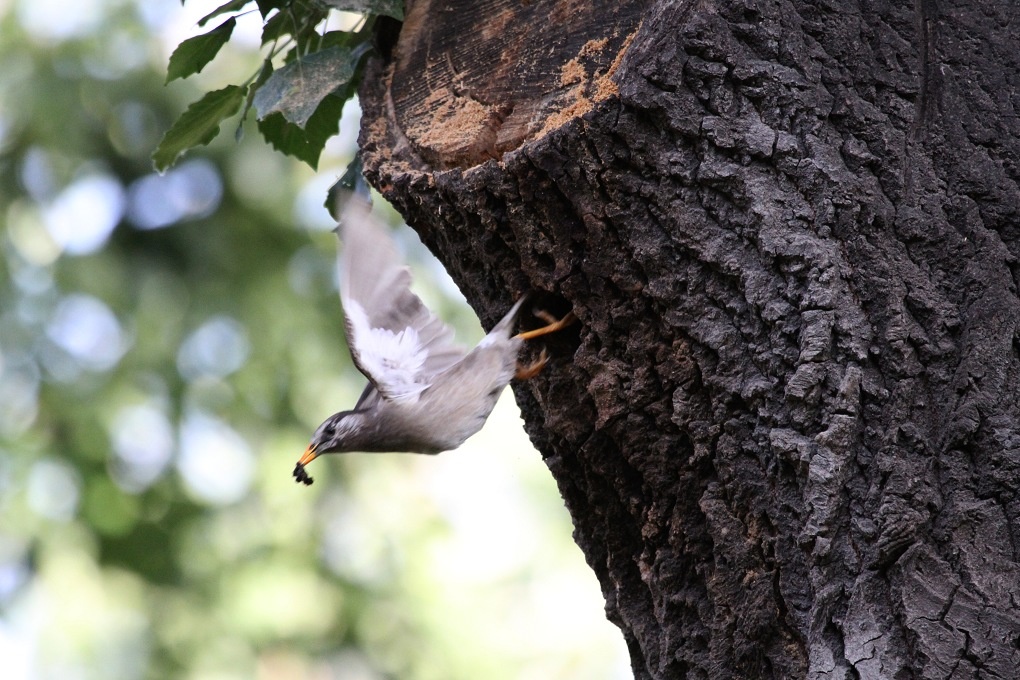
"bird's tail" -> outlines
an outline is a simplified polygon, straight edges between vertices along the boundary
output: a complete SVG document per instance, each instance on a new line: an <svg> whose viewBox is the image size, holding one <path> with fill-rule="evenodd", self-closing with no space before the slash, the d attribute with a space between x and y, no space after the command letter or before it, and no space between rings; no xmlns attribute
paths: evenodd
<svg viewBox="0 0 1020 680"><path fill-rule="evenodd" d="M531 297L531 293L524 293L518 300L490 332L491 335L500 332L509 335L514 322L522 305Z"/></svg>

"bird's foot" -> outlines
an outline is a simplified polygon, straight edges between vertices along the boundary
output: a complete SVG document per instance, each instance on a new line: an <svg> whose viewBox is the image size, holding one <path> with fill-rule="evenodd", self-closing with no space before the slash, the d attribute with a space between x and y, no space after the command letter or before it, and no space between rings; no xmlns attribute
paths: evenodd
<svg viewBox="0 0 1020 680"><path fill-rule="evenodd" d="M517 364L515 374L515 378L519 380L526 380L532 378L541 372L548 360L546 349L543 348L538 359L530 364L526 365Z"/></svg>
<svg viewBox="0 0 1020 680"><path fill-rule="evenodd" d="M577 321L575 314L571 311L562 318L557 319L545 310L537 310L533 314L547 322L547 325L540 328L519 333L516 337L524 340L528 340L562 330Z"/></svg>
<svg viewBox="0 0 1020 680"><path fill-rule="evenodd" d="M293 475L298 483L302 483L306 485L311 485L314 481L312 477L310 477L306 471L304 464L298 462L294 468Z"/></svg>

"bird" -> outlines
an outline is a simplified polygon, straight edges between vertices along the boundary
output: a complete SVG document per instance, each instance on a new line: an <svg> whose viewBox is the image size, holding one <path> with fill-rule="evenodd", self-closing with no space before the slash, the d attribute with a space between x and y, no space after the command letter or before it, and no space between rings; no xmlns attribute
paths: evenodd
<svg viewBox="0 0 1020 680"><path fill-rule="evenodd" d="M410 289L412 279L385 227L372 215L369 201L356 193L347 199L336 231L342 243L338 259L340 294L346 336L352 360L369 381L353 409L334 413L319 425L292 473L297 482L309 485L314 481L304 468L321 454L351 452L402 452L432 454L455 449L481 429L510 379L529 379L540 372L548 360L544 348L535 363L519 365L518 354L525 341L564 329L576 321L573 311L558 319L541 309L534 314L546 322L544 327L512 335L512 327L528 295L523 295L470 352L454 342L454 334Z"/></svg>

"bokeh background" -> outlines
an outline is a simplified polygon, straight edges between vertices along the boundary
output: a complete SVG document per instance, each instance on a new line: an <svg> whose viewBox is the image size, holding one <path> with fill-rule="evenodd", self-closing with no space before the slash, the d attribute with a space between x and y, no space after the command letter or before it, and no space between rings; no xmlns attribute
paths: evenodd
<svg viewBox="0 0 1020 680"><path fill-rule="evenodd" d="M571 525L550 477L524 434L509 390L484 430L460 450L436 456L356 455L323 458L312 466L313 487L295 485L290 473L316 424L355 401L364 383L345 350L334 272L336 242L321 202L354 153L358 116L356 103L346 110L340 135L329 143L318 173L273 152L248 121L238 142L231 122L212 145L191 154L162 177L152 173L149 155L170 123L202 92L245 80L258 66L258 14L241 22L231 43L202 75L163 86L167 57L180 40L200 32L194 22L219 3L169 0L0 0L0 678L109 679L127 678L558 679L610 680L630 677L622 639L605 617L598 584L570 539ZM418 292L471 343L482 331L443 271L405 226L394 232L415 268Z"/></svg>

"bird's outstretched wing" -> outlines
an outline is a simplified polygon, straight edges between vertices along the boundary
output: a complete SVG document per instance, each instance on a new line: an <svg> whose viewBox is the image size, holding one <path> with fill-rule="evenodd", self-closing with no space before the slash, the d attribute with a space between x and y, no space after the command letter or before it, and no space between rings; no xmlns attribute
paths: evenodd
<svg viewBox="0 0 1020 680"><path fill-rule="evenodd" d="M413 400L430 385L435 377L460 361L467 351L453 342L453 332L427 309L421 300L410 291L411 276L408 268L401 262L393 241L385 228L370 213L370 206L362 197L354 195L348 201L342 214L338 233L342 241L339 259L340 294L345 316L346 334L354 362L383 398L393 400Z"/></svg>

